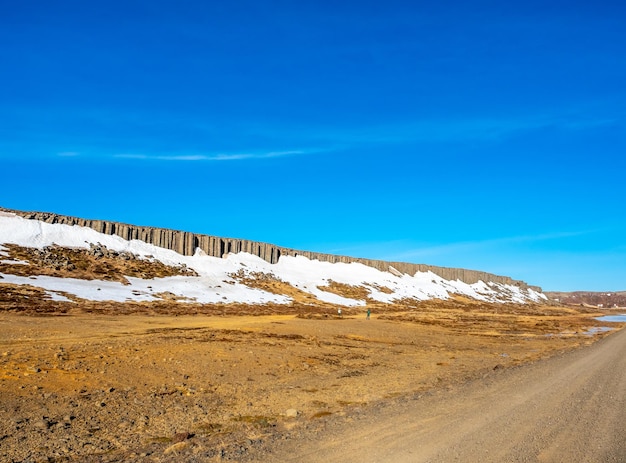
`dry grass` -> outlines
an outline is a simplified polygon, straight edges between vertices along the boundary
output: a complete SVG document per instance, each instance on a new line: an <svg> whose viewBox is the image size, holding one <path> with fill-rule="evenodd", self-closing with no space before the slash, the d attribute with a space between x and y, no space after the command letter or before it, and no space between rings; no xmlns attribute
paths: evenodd
<svg viewBox="0 0 626 463"><path fill-rule="evenodd" d="M107 255L95 254L86 249L77 249L54 246L47 247L42 250L9 244L5 244L10 259L17 261L27 262L27 264L14 264L0 263L0 273L11 274L21 276L29 276L42 275L89 280L100 280L117 281L125 284L129 284L127 277L132 277L148 279L180 275L196 275L194 271L182 266L169 266L157 260L140 259L130 253L116 253L101 247Z"/></svg>
<svg viewBox="0 0 626 463"><path fill-rule="evenodd" d="M0 311L19 312L34 314L49 314L51 315L68 313L72 308L71 303L52 301L50 297L44 289L29 285L19 285L4 283L0 279Z"/></svg>
<svg viewBox="0 0 626 463"><path fill-rule="evenodd" d="M363 283L363 285L370 286L374 288L380 292L386 294L393 294L394 292L393 290L385 286L378 285L373 283Z"/></svg>
<svg viewBox="0 0 626 463"><path fill-rule="evenodd" d="M283 295L291 298L296 305L327 305L320 301L313 295L301 290L271 274L260 272L255 272L245 273L241 268L238 272L229 274L229 277L249 287L266 291L274 294Z"/></svg>
<svg viewBox="0 0 626 463"><path fill-rule="evenodd" d="M588 311L577 311L570 308L536 304L497 304L453 299L448 301L434 300L421 302L410 311L383 314L378 318L389 320L414 323L426 326L440 326L463 335L506 336L523 338L554 335L563 336L577 336L591 326L600 326L601 322L595 322Z"/></svg>
<svg viewBox="0 0 626 463"><path fill-rule="evenodd" d="M329 280L328 285L324 286L318 286L318 290L319 289L323 291L328 292L350 299L361 300L365 301L369 300L370 292L368 289L363 286L358 286L350 285Z"/></svg>

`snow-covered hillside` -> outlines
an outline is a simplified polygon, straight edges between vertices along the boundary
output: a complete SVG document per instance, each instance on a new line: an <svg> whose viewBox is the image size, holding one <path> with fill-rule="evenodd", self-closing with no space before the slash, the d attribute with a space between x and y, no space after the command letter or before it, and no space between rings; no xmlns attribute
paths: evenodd
<svg viewBox="0 0 626 463"><path fill-rule="evenodd" d="M161 299L164 292L182 302L210 303L289 304L292 300L291 296L263 290L250 283L259 278L276 280L327 303L346 306L358 306L367 304L365 298L351 298L326 290L334 284L344 288L350 287L359 288L370 300L387 303L409 298L418 300L447 299L454 293L485 302L505 302L526 303L547 300L543 294L530 288L480 281L474 284L446 280L431 272L418 272L414 275L384 272L359 263L333 263L310 260L302 256L282 256L277 264L271 264L255 256L246 253L230 254L225 258L210 257L198 249L195 255L187 256L137 240L128 241L114 235L101 234L90 228L47 223L23 218L11 213L0 211L0 263L4 264L0 283L25 284L45 289L52 299L65 300L65 294L88 300L101 301L153 301ZM54 245L67 248L90 249L90 245L99 245L116 252L131 253L139 259L158 261L171 266L185 266L196 274L147 279L126 277L129 284L113 281L93 280L46 275L19 276L19 272L10 272L11 267L30 264L9 258L8 248L2 244L41 249Z"/></svg>

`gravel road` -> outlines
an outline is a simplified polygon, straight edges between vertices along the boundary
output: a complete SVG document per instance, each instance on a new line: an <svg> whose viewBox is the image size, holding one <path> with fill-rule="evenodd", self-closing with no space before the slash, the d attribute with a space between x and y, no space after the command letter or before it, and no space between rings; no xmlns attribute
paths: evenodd
<svg viewBox="0 0 626 463"><path fill-rule="evenodd" d="M412 399L359 416L349 417L344 423L330 424L310 440L291 440L277 446L273 451L272 460L288 462L392 462L396 463L411 462L582 462L588 463L626 462L626 330L621 330L588 347L513 369L496 370L479 380L438 393Z"/></svg>

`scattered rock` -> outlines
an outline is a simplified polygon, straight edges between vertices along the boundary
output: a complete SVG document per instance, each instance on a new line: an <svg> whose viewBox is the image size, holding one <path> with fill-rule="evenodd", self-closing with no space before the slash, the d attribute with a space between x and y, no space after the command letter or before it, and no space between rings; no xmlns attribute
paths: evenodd
<svg viewBox="0 0 626 463"><path fill-rule="evenodd" d="M192 437L193 435L187 432L181 432L183 433L178 433L173 436L172 441L172 442L177 443L182 442Z"/></svg>
<svg viewBox="0 0 626 463"><path fill-rule="evenodd" d="M50 422L46 419L41 419L34 422L34 426L37 428L44 429L48 429L50 426Z"/></svg>
<svg viewBox="0 0 626 463"><path fill-rule="evenodd" d="M179 442L172 445L164 450L164 454L177 453L175 452L181 451L187 448L189 444L187 443L189 442Z"/></svg>

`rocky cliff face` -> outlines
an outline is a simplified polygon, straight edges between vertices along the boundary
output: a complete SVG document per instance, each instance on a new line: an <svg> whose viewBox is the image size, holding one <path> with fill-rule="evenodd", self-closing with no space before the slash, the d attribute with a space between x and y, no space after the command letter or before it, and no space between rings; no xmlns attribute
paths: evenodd
<svg viewBox="0 0 626 463"><path fill-rule="evenodd" d="M131 225L108 221L84 219L45 212L28 212L4 209L0 210L11 212L28 219L52 223L89 227L101 233L119 236L127 240L136 239L186 255L193 255L198 247L212 257L223 257L229 253L246 252L257 256L270 263L277 263L281 256L304 256L310 259L334 263L346 263L357 262L380 270L413 275L417 272L432 272L447 280L458 280L471 284L480 281L514 285L524 288L529 287L526 283L506 277L474 270L440 267L428 265L386 261L358 258L290 249L270 244L240 239L226 238L167 229ZM537 287L531 287L538 291L542 290Z"/></svg>

